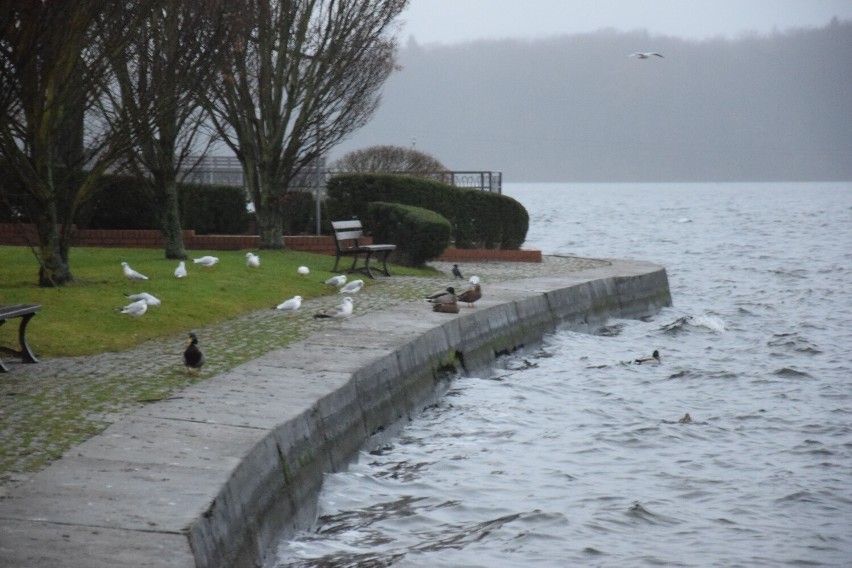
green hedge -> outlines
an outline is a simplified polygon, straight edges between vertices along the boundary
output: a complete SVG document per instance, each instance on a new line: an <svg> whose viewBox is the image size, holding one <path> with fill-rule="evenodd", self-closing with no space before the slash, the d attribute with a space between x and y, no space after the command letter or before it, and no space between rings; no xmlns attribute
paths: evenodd
<svg viewBox="0 0 852 568"><path fill-rule="evenodd" d="M405 204L435 211L447 219L451 226L451 237L458 248L489 248L518 249L525 240L529 225L529 215L520 203L509 197L475 189L460 188L432 180L392 174L346 174L333 177L327 185L329 219L366 218L368 203L378 201Z"/></svg>
<svg viewBox="0 0 852 568"><path fill-rule="evenodd" d="M443 216L433 211L419 207L383 202L373 202L368 205L366 217L361 221L372 230L374 242L396 244L397 248L394 253L394 262L407 266L417 267L422 266L428 261L438 258L449 245L451 231L450 222Z"/></svg>

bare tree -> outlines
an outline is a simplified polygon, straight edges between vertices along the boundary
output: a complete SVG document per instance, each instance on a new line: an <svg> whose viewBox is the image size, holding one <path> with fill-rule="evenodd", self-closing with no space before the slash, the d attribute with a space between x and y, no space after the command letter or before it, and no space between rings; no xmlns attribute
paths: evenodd
<svg viewBox="0 0 852 568"><path fill-rule="evenodd" d="M344 155L329 166L330 170L340 172L360 173L381 172L406 173L411 175L444 172L448 169L437 159L429 154L410 148L388 145L380 145L352 151Z"/></svg>
<svg viewBox="0 0 852 568"><path fill-rule="evenodd" d="M165 240L165 258L186 258L181 229L177 189L178 175L191 155L198 155L198 148L206 145L199 143L199 134L206 116L200 103L200 96L215 76L216 59L227 39L223 22L223 0L156 0L127 45L111 59L118 87L111 94L110 107L121 111L117 120L128 120L137 143L129 150L127 164L138 176L150 179L149 190Z"/></svg>
<svg viewBox="0 0 852 568"><path fill-rule="evenodd" d="M77 208L94 194L97 179L117 158L129 138L128 134L88 116L106 81L108 57L125 39L144 0L104 3L99 0L80 0L72 2L55 2L0 0L0 136L0 153L11 177L10 185L20 188L23 195L20 203L35 226L38 242L34 250L40 265L39 284L46 287L63 285L74 279L68 263L72 221Z"/></svg>
<svg viewBox="0 0 852 568"><path fill-rule="evenodd" d="M239 31L208 104L218 131L241 162L247 186L255 206L262 247L281 248L282 220L281 204L292 180L309 164L326 153L349 134L366 123L378 105L381 87L393 69L397 43L395 20L407 4L407 0L247 0L241 13L232 15L231 24Z"/></svg>

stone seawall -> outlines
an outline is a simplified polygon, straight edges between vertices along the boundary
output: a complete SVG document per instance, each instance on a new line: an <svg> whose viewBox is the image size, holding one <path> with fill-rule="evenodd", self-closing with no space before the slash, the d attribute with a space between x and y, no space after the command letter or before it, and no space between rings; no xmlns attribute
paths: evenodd
<svg viewBox="0 0 852 568"><path fill-rule="evenodd" d="M460 315L434 314L425 303L412 302L329 325L303 342L273 352L197 384L170 399L144 407L74 449L0 501L0 565L87 567L253 567L262 565L282 534L311 522L324 473L343 470L371 435L416 415L435 395L448 367L471 372L489 366L498 355L535 342L559 327L592 332L609 317L643 317L672 304L665 269L645 262L615 261L609 266L554 276L544 276L489 285L477 308L463 308Z"/></svg>

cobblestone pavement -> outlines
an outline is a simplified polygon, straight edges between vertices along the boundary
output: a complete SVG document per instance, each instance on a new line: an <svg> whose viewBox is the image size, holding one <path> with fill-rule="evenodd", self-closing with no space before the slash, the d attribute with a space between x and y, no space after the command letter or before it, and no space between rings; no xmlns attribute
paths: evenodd
<svg viewBox="0 0 852 568"><path fill-rule="evenodd" d="M12 372L0 375L0 485L25 479L29 473L39 470L72 446L101 431L122 416L140 405L175 395L181 388L234 367L244 362L303 338L323 328L328 322L311 318L317 310L340 303L340 295L305 301L298 313L286 314L271 309L254 312L217 325L197 330L201 346L207 355L207 362L200 377L188 377L182 364L184 337L168 337L149 342L128 351L81 357L48 359L34 365L10 364ZM444 276L381 278L355 295L355 317L407 301L419 300L425 294L452 283L451 263L433 262L431 266L442 272ZM542 263L485 262L459 264L466 278L473 275L480 276L486 295L488 283L570 272L608 264L606 260L545 256Z"/></svg>

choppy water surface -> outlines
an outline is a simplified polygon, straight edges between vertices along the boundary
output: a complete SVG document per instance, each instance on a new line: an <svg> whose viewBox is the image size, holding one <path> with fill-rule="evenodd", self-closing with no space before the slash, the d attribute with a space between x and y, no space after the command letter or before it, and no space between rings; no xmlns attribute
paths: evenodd
<svg viewBox="0 0 852 568"><path fill-rule="evenodd" d="M772 566L852 566L852 365L850 356L852 311L852 184L576 185L511 185L504 190L527 206L532 220L528 244L551 254L644 259L666 265L675 305L649 321L611 320L595 336L558 331L539 347L505 360L494 371L453 381L448 394L379 450L365 454L346 472L327 476L317 526L280 545L279 566ZM662 366L634 365L631 360L660 349ZM678 422L688 412L692 423Z"/></svg>

